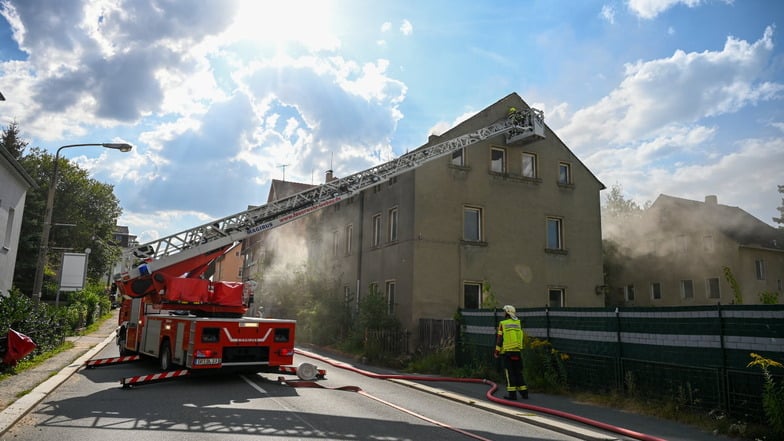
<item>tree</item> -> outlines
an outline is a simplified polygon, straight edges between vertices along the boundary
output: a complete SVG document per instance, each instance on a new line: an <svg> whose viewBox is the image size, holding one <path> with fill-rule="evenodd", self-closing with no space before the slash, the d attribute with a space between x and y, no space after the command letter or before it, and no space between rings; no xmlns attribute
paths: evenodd
<svg viewBox="0 0 784 441"><path fill-rule="evenodd" d="M611 187L610 192L606 197L605 204L602 208L602 215L609 217L618 217L641 214L643 210L635 201L625 199L622 193L622 187L618 184L616 184Z"/></svg>
<svg viewBox="0 0 784 441"><path fill-rule="evenodd" d="M18 124L14 121L4 130L0 134L0 143L17 161L21 158L28 144L28 142L21 139L20 137Z"/></svg>
<svg viewBox="0 0 784 441"><path fill-rule="evenodd" d="M56 195L53 208L52 224L66 224L74 226L53 226L50 236L48 261L43 288L44 296L53 296L52 288L63 251L82 252L87 248L91 249L88 261L87 277L94 282L104 280L120 253L119 248L111 244L117 219L121 213L119 202L113 192L113 186L91 179L87 172L65 158L59 158ZM36 264L49 185L53 170L54 156L34 146L27 155L21 157L19 161L40 187L27 195L20 236L14 280L14 285L25 293L31 293L36 269Z"/></svg>
<svg viewBox="0 0 784 441"><path fill-rule="evenodd" d="M780 217L775 217L774 216L773 221L779 224L779 229L784 229L784 196L782 199L782 205L776 208L780 212ZM784 194L784 185L778 185L778 192L782 194Z"/></svg>

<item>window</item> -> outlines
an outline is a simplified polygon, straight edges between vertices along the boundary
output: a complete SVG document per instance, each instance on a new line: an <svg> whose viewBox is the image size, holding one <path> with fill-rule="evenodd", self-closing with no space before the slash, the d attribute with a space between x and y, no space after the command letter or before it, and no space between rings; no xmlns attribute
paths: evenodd
<svg viewBox="0 0 784 441"><path fill-rule="evenodd" d="M455 166L464 166L464 148L460 148L460 149L453 151L451 157L451 164Z"/></svg>
<svg viewBox="0 0 784 441"><path fill-rule="evenodd" d="M693 299L694 294L693 291L693 280L680 280L681 295L682 299Z"/></svg>
<svg viewBox="0 0 784 441"><path fill-rule="evenodd" d="M563 242L562 221L560 218L548 217L547 220L547 237L546 248L552 250L563 250Z"/></svg>
<svg viewBox="0 0 784 441"><path fill-rule="evenodd" d="M553 307L565 307L564 294L564 288L552 288L548 290L548 306Z"/></svg>
<svg viewBox="0 0 784 441"><path fill-rule="evenodd" d="M2 245L6 250L10 249L11 243L11 239L14 221L15 213L15 209L10 207L9 207L7 217L6 227Z"/></svg>
<svg viewBox="0 0 784 441"><path fill-rule="evenodd" d="M395 208L390 209L388 213L388 241L390 242L397 241L398 237L398 207L393 207Z"/></svg>
<svg viewBox="0 0 784 441"><path fill-rule="evenodd" d="M635 296L634 285L628 285L624 287L625 300L628 301L633 301L635 300Z"/></svg>
<svg viewBox="0 0 784 441"><path fill-rule="evenodd" d="M522 176L530 178L537 178L536 155L531 153L527 153L523 152L522 155Z"/></svg>
<svg viewBox="0 0 784 441"><path fill-rule="evenodd" d="M466 241L470 241L477 242L482 240L482 212L481 208L471 207L464 207L464 230L463 239Z"/></svg>
<svg viewBox="0 0 784 441"><path fill-rule="evenodd" d="M482 302L482 291L480 283L466 282L463 286L463 299L464 308L469 309L480 309Z"/></svg>
<svg viewBox="0 0 784 441"><path fill-rule="evenodd" d="M491 172L500 173L506 173L506 150L499 148L491 148Z"/></svg>
<svg viewBox="0 0 784 441"><path fill-rule="evenodd" d="M564 162L559 162L559 169L558 184L567 185L572 183L571 170L571 164Z"/></svg>
<svg viewBox="0 0 784 441"><path fill-rule="evenodd" d="M337 230L333 232L333 256L337 256L338 254L338 243L339 243L338 239L339 235Z"/></svg>
<svg viewBox="0 0 784 441"><path fill-rule="evenodd" d="M345 232L346 236L345 241L345 252L346 256L351 255L352 249L353 224L350 224L346 226Z"/></svg>
<svg viewBox="0 0 784 441"><path fill-rule="evenodd" d="M759 280L764 280L766 279L765 270L765 264L764 260L759 259L761 260L755 260L755 271L756 279Z"/></svg>
<svg viewBox="0 0 784 441"><path fill-rule="evenodd" d="M703 248L705 252L713 252L714 250L714 245L713 236L709 235L707 235L703 237Z"/></svg>
<svg viewBox="0 0 784 441"><path fill-rule="evenodd" d="M373 224L372 246L377 248L380 244L381 238L381 215L379 214L374 215L372 220Z"/></svg>
<svg viewBox="0 0 784 441"><path fill-rule="evenodd" d="M660 300L661 298L661 284L658 282L653 282L650 287L651 289L651 299L654 300Z"/></svg>
<svg viewBox="0 0 784 441"><path fill-rule="evenodd" d="M720 294L719 279L717 278L710 278L706 280L707 298L712 299L720 299Z"/></svg>
<svg viewBox="0 0 784 441"><path fill-rule="evenodd" d="M395 298L395 291L396 285L395 281L387 281L385 287L386 298L388 307L388 314L390 315L394 314Z"/></svg>

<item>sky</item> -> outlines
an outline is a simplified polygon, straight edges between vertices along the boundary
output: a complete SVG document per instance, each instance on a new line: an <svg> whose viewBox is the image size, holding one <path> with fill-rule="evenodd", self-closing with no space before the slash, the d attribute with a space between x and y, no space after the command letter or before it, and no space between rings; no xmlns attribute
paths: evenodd
<svg viewBox="0 0 784 441"><path fill-rule="evenodd" d="M513 92L544 113L546 123L606 187L601 202L612 186L620 186L625 197L643 205L663 194L695 200L715 194L721 204L737 206L772 226L783 198L776 187L784 182L784 2L776 0L536 0L526 1L402 0L379 2L363 0L269 1L193 0L0 0L0 93L0 123L4 128L16 120L24 140L53 153L63 144L125 142L135 147L128 153L97 147L66 148L60 153L89 171L91 177L113 185L123 211L119 221L143 243L229 216L266 201L271 179L320 184L329 168L339 177L352 174L404 154Z"/></svg>

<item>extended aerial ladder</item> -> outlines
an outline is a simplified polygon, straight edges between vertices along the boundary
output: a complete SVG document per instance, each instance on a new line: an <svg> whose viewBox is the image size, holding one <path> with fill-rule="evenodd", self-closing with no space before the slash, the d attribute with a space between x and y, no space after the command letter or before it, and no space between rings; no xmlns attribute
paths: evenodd
<svg viewBox="0 0 784 441"><path fill-rule="evenodd" d="M336 203L393 177L416 168L425 163L481 141L504 134L508 143L544 137L544 123L542 111L533 108L516 110L503 120L477 130L439 143L414 150L388 162L345 177L333 180L293 195L199 226L134 247L124 253L122 259L123 272L115 275L115 280L122 293L130 297L141 297L158 291L167 277L197 277L204 272L209 264L236 243L251 235L271 229Z"/></svg>

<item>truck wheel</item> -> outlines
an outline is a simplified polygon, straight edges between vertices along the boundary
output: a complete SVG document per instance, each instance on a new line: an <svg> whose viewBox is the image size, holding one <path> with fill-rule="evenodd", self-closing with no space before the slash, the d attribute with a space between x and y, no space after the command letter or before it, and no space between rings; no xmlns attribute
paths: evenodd
<svg viewBox="0 0 784 441"><path fill-rule="evenodd" d="M168 339L162 343L161 347L159 360L160 362L160 367L161 371L169 371L172 365L171 352L170 345Z"/></svg>
<svg viewBox="0 0 784 441"><path fill-rule="evenodd" d="M133 352L127 349L126 346L127 337L126 336L125 330L122 330L118 338L117 342L120 356L126 356L133 355Z"/></svg>

